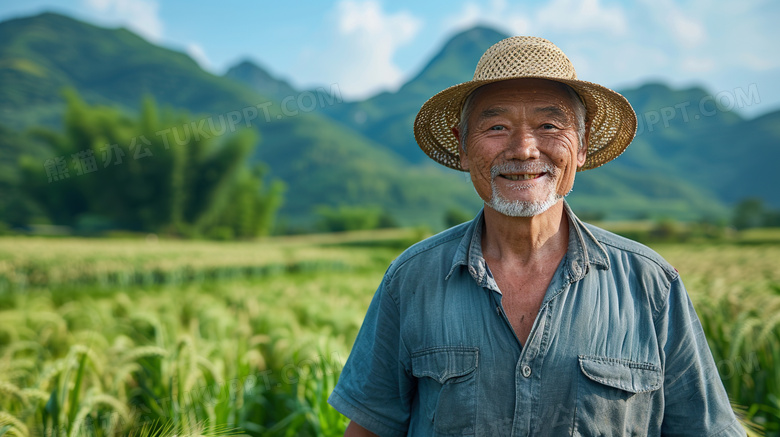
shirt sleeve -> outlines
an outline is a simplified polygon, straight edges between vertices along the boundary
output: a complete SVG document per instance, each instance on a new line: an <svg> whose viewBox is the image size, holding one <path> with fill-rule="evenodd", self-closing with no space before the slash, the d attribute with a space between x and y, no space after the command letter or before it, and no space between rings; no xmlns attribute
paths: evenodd
<svg viewBox="0 0 780 437"><path fill-rule="evenodd" d="M735 417L712 355L709 349L702 327L680 278L679 277L671 283L668 299L656 323L658 333L659 345L665 357L664 393L665 405L662 427L662 436L747 436L745 431Z"/></svg>
<svg viewBox="0 0 780 437"><path fill-rule="evenodd" d="M387 290L388 277L386 275L373 298L351 352L337 383L328 401L334 408L361 426L380 436L405 436L409 425L410 409L414 385L410 370L410 360L401 340L399 306Z"/></svg>

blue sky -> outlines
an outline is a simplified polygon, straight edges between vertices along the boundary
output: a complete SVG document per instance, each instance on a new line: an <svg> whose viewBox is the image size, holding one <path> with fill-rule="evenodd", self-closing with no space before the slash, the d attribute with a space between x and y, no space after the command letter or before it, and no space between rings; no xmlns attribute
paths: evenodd
<svg viewBox="0 0 780 437"><path fill-rule="evenodd" d="M206 69L218 75L242 59L250 59L299 88L336 83L347 99L362 98L383 90L393 90L417 73L451 35L476 24L487 24L509 34L542 36L555 42L572 60L580 78L622 90L649 81L661 81L677 87L702 85L713 95L753 92L757 98L740 110L745 115L756 115L780 108L780 4L775 0L640 0L631 2L602 0L498 1L487 2L430 0L343 0L332 2L301 0L292 2L236 0L207 1L163 0L6 0L0 4L0 20L35 14L45 10L57 11L100 25L111 27L125 26L158 44L189 53Z"/></svg>

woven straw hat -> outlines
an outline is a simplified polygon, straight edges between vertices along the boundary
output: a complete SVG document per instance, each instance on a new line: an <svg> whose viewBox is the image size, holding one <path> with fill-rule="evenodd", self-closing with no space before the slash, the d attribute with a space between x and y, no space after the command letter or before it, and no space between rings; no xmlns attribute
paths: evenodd
<svg viewBox="0 0 780 437"><path fill-rule="evenodd" d="M618 93L600 85L576 79L575 69L570 61L560 49L549 41L538 37L517 36L505 39L490 47L479 60L472 80L446 89L433 96L421 108L414 122L414 132L417 143L428 156L445 166L462 171L459 158L459 144L451 129L458 125L461 109L468 95L481 86L508 79L533 78L553 80L571 86L581 98L586 108L586 119L591 121L586 162L579 170L596 168L615 158L623 152L633 139L637 128L636 114L627 100Z"/></svg>

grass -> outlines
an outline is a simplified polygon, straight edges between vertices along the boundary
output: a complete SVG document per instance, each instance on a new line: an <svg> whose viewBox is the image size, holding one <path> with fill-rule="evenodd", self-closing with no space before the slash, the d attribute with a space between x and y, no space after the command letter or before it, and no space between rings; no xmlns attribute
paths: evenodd
<svg viewBox="0 0 780 437"><path fill-rule="evenodd" d="M244 433L255 436L342 435L347 421L325 403L352 345L369 302L389 261L411 242L422 237L417 232L392 231L268 239L252 243L222 243L133 239L108 240L25 238L0 238L0 435L83 435L110 436L223 435ZM775 267L780 256L780 244L757 244L758 236L750 236L750 243L659 244L654 247L680 271L700 317L726 389L745 419L757 423L768 436L780 436L780 270Z"/></svg>
<svg viewBox="0 0 780 437"><path fill-rule="evenodd" d="M704 329L722 380L732 400L745 409L744 417L754 421L766 428L767 435L780 436L780 270L777 265L780 258L780 244L745 244L741 241L733 244L657 245L656 249L680 271ZM750 242L756 242L755 237L750 235Z"/></svg>

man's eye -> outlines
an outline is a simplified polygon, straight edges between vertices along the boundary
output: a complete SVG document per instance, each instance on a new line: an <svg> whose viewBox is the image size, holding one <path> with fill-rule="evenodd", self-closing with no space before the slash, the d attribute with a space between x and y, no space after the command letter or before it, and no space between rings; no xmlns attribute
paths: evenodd
<svg viewBox="0 0 780 437"><path fill-rule="evenodd" d="M542 125L542 127L543 129L548 130L557 129L557 126L554 125L549 123L546 123Z"/></svg>
<svg viewBox="0 0 780 437"><path fill-rule="evenodd" d="M504 130L505 128L505 127L501 125L498 125L490 127L490 130Z"/></svg>

